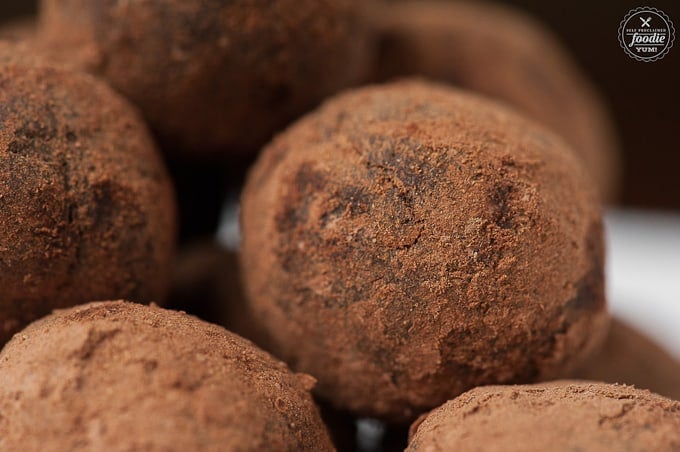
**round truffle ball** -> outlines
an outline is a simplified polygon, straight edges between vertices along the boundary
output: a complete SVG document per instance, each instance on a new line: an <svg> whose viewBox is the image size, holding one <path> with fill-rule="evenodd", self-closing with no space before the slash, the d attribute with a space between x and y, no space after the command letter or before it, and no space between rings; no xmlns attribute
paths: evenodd
<svg viewBox="0 0 680 452"><path fill-rule="evenodd" d="M407 452L479 451L510 451L585 450L589 451L674 450L680 445L680 403L631 386L572 381L563 381L546 384L517 386L493 386L476 388L434 410L417 421L411 428L411 438Z"/></svg>
<svg viewBox="0 0 680 452"><path fill-rule="evenodd" d="M577 379L593 380L614 383L625 383L649 390L675 400L680 400L680 361L656 343L649 337L618 319L613 318L609 331L601 349L590 358L578 369L574 372L573 377Z"/></svg>
<svg viewBox="0 0 680 452"><path fill-rule="evenodd" d="M4 376L0 391L0 447L4 450L210 450L243 451L278 450L325 451L333 449L309 391L315 380L307 375L294 374L283 364L242 338L216 326L179 312L124 302L104 302L85 305L56 313L32 324L8 343L0 355L0 372Z"/></svg>
<svg viewBox="0 0 680 452"><path fill-rule="evenodd" d="M562 140L501 106L445 86L416 81L363 88L338 96L285 132L267 147L249 177L242 199L242 268L249 304L272 337L271 348L295 368L319 378L319 393L341 408L391 421L405 421L479 384L534 381L560 375L597 343L607 322L603 284L602 222L596 194L585 171Z"/></svg>
<svg viewBox="0 0 680 452"><path fill-rule="evenodd" d="M370 59L368 33L358 15L360 0L267 0L160 0L124 2L108 0L42 0L41 11L42 26L41 39L52 55L100 75L140 107L153 127L168 145L196 154L257 151L274 133L327 96L366 77Z"/></svg>
<svg viewBox="0 0 680 452"><path fill-rule="evenodd" d="M387 4L376 2L369 16L379 36L380 48L376 66L376 79L382 80L405 75L422 75L476 91L505 102L547 126L564 138L584 161L605 201L615 201L619 192L620 166L618 147L610 118L597 91L553 34L531 18L513 9L496 5L470 2L432 1L400 1Z"/></svg>
<svg viewBox="0 0 680 452"><path fill-rule="evenodd" d="M10 45L0 47L0 179L0 345L25 325L57 308L97 300L125 297L139 302L162 301L168 288L175 240L175 210L172 187L158 152L136 110L104 84L88 76L37 63L30 55L13 56Z"/></svg>

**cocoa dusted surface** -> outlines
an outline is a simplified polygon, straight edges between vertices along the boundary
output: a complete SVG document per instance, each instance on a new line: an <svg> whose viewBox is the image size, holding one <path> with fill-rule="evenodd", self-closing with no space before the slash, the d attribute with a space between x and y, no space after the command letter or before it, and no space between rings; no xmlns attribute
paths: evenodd
<svg viewBox="0 0 680 452"><path fill-rule="evenodd" d="M156 0L140 2L119 2L111 0L43 0L41 7L41 40L53 56L102 76L140 107L167 147L177 147L194 156L227 153L254 153L271 138L274 133L329 95L347 86L358 83L367 76L371 49L367 31L359 17L360 0L241 0L225 2L221 0Z"/></svg>
<svg viewBox="0 0 680 452"><path fill-rule="evenodd" d="M634 385L639 388L643 388L676 400L680 400L680 361L671 355L658 344L651 339L619 319L614 318L601 350L585 362L574 374L574 378L601 381L612 383L622 383Z"/></svg>
<svg viewBox="0 0 680 452"><path fill-rule="evenodd" d="M242 266L246 292L252 311L271 336L269 347L295 369L312 374L319 380L318 393L339 408L393 422L404 422L473 387L481 384L527 382L558 377L569 371L603 339L608 321L604 298L602 221L596 194L585 171L561 139L495 103L443 86L418 80L358 89L336 97L277 137L265 150L249 176L242 199Z"/></svg>
<svg viewBox="0 0 680 452"><path fill-rule="evenodd" d="M58 308L96 300L124 297L140 302L162 301L168 288L175 241L175 208L171 183L155 146L137 111L105 85L89 76L76 74L48 65L6 43L0 43L0 212L0 345L30 322Z"/></svg>
<svg viewBox="0 0 680 452"><path fill-rule="evenodd" d="M583 450L595 452L656 450L673 451L680 448L680 402L670 400L650 392L629 386L579 381L561 381L536 385L478 387L466 393L425 415L411 427L411 440L406 452L483 451L568 451Z"/></svg>
<svg viewBox="0 0 680 452"><path fill-rule="evenodd" d="M249 451L272 450L329 451L333 449L310 392L315 380L307 375L292 373L287 366L238 336L223 329L182 313L125 302L104 302L85 305L62 311L36 322L14 337L0 354L0 373L4 376L0 391L0 447L4 450L208 450Z"/></svg>
<svg viewBox="0 0 680 452"><path fill-rule="evenodd" d="M621 166L618 146L611 119L598 93L568 53L548 29L528 16L510 7L471 2L435 1L398 1L385 4L376 1L369 17L380 39L380 49L375 71L377 81L408 75L422 75L476 91L505 102L562 135L584 160L605 201L616 201L620 192Z"/></svg>

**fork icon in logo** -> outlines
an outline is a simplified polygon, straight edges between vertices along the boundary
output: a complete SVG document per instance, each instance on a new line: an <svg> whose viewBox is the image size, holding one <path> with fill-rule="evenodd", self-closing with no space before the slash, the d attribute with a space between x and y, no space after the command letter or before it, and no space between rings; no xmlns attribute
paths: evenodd
<svg viewBox="0 0 680 452"><path fill-rule="evenodd" d="M635 60L643 62L654 62L664 57L672 47L675 37L675 30L672 22L668 16L662 11L652 7L639 7L629 11L619 25L619 42L626 53Z"/></svg>

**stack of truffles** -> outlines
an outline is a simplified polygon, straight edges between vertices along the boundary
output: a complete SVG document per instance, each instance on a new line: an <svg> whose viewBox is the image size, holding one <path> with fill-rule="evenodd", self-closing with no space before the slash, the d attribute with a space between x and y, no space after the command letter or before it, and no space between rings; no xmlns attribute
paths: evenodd
<svg viewBox="0 0 680 452"><path fill-rule="evenodd" d="M680 448L680 403L651 392L677 397L678 364L654 346L615 348L606 306L601 201L615 202L619 177L616 141L606 110L593 87L551 34L522 13L492 5L445 2L333 0L146 0L42 0L37 21L13 24L0 31L0 346L0 450L141 450L318 451L355 449L356 418L373 418L396 430L410 429L408 444L382 444L412 451L483 450L672 450ZM177 194L167 161L221 167L240 164L255 160L240 191L240 249L229 251L208 240L178 243L178 211L200 210L202 203ZM630 366L605 366L607 355L636 362L651 349L660 356L652 377L633 381ZM635 333L615 322L616 340L626 341ZM641 382L642 388L616 384Z"/></svg>

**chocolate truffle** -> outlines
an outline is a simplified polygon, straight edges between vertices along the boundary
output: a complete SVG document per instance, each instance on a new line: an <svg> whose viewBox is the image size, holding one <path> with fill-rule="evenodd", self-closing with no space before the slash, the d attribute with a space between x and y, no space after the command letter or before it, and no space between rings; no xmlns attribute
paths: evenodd
<svg viewBox="0 0 680 452"><path fill-rule="evenodd" d="M636 387L646 389L675 400L680 400L680 362L647 336L614 317L601 350L595 354L589 359L573 374L575 378L602 381L610 383L622 383L635 385Z"/></svg>
<svg viewBox="0 0 680 452"><path fill-rule="evenodd" d="M168 146L176 146L194 154L206 155L212 152L249 152L258 150L274 133L327 96L366 77L370 59L368 34L358 12L361 0L247 0L160 0L125 2L106 0L41 0L41 42L56 56L104 77L116 88L138 105Z"/></svg>
<svg viewBox="0 0 680 452"><path fill-rule="evenodd" d="M318 394L356 414L396 422L406 421L481 383L531 382L561 375L598 343L607 322L603 289L603 252L601 216L596 195L584 168L562 140L498 104L455 89L418 80L360 89L338 96L279 136L265 151L249 176L242 199L242 268L249 305L272 337L271 349L294 367L319 379Z"/></svg>
<svg viewBox="0 0 680 452"><path fill-rule="evenodd" d="M475 388L425 415L412 426L408 452L469 451L526 451L569 450L598 451L677 450L680 446L680 403L634 387L590 382L564 381L535 385L513 386L494 386Z"/></svg>
<svg viewBox="0 0 680 452"><path fill-rule="evenodd" d="M4 450L210 450L243 451L277 450L328 451L332 446L309 391L315 380L307 375L292 373L286 366L244 339L223 329L179 312L124 302L104 302L85 305L56 313L32 324L8 343L0 355L0 373L4 376L0 391L0 448Z"/></svg>
<svg viewBox="0 0 680 452"><path fill-rule="evenodd" d="M380 38L380 48L376 71L378 80L407 75L422 75L482 93L505 102L544 124L563 137L584 160L604 200L611 201L617 197L620 174L618 150L611 121L597 92L553 34L531 18L513 9L497 5L468 2L428 1L400 1L387 4L376 2L369 16Z"/></svg>
<svg viewBox="0 0 680 452"><path fill-rule="evenodd" d="M16 331L55 308L123 296L139 302L162 301L169 282L175 235L175 210L172 187L158 152L136 110L104 84L90 77L39 63L30 55L14 55L12 46L0 43L0 212L0 344L5 343Z"/></svg>

